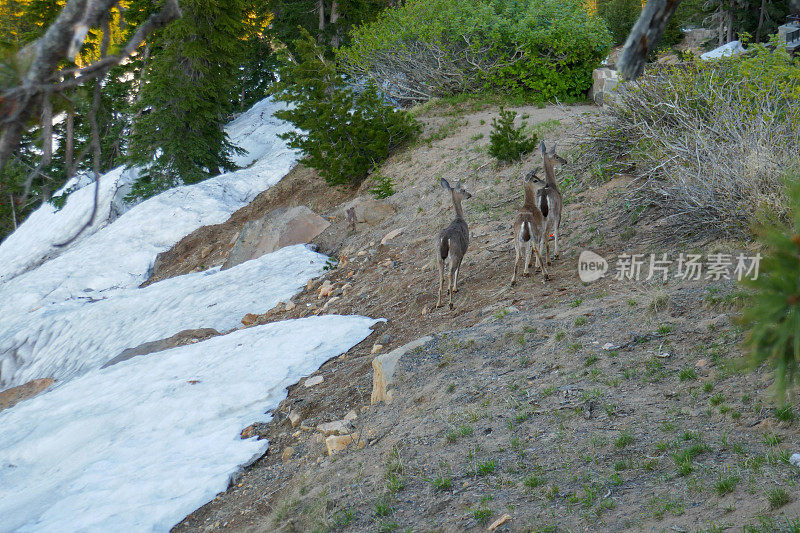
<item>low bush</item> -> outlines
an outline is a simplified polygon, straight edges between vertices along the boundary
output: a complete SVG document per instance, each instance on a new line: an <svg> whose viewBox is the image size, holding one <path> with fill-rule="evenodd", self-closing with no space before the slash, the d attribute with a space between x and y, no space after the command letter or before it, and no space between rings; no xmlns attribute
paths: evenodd
<svg viewBox="0 0 800 533"><path fill-rule="evenodd" d="M385 102L373 84L369 83L359 93L346 85L333 64L325 58L324 51L306 31L304 38L295 41L296 58L284 57L280 69L280 80L274 84L274 97L290 105L287 109L276 112L274 116L292 123L297 129L281 135L290 147L302 150L305 164L318 170L329 185L358 184L398 146L414 138L420 131L420 126L407 112L396 109Z"/></svg>
<svg viewBox="0 0 800 533"><path fill-rule="evenodd" d="M438 97L490 88L498 88L517 94L527 93L540 102L556 98L572 99L582 97L590 87L592 71L607 54L611 44L611 36L602 19L589 13L581 0L409 0L401 6L384 11L377 20L353 31L350 45L337 50L337 57L344 71L355 78L372 80L391 97L405 105Z"/></svg>
<svg viewBox="0 0 800 533"><path fill-rule="evenodd" d="M489 154L501 161L511 162L520 160L522 156L530 152L538 145L538 139L536 134L528 135L525 131L526 123L522 122L521 127L515 127L514 123L517 112L506 110L501 107L498 119L492 119L493 130L490 134Z"/></svg>
<svg viewBox="0 0 800 533"><path fill-rule="evenodd" d="M739 237L747 235L754 220L763 216L785 220L788 209L781 177L799 164L797 148L800 137L800 62L793 60L780 46L773 50L754 44L748 54L714 61L697 61L650 70L636 82L622 84L618 102L609 104L609 116L601 119L581 143L579 161L590 180L604 179L618 171L631 172L636 179L626 203L631 211L639 212L656 205L666 217L662 226L665 237L711 238L724 236Z"/></svg>

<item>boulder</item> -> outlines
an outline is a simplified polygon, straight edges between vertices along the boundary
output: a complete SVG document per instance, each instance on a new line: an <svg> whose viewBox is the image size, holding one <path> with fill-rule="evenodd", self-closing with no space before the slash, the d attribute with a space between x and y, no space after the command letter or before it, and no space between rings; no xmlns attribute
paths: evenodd
<svg viewBox="0 0 800 533"><path fill-rule="evenodd" d="M354 209L350 212L354 214L356 224L365 224L369 226L375 226L387 218L394 216L397 212L397 208L385 201L377 199L371 196L361 196L354 199L341 208L339 215L346 219L348 210Z"/></svg>
<svg viewBox="0 0 800 533"><path fill-rule="evenodd" d="M256 315L252 313L248 313L241 318L241 322L244 326L248 327L254 325L258 319L258 315Z"/></svg>
<svg viewBox="0 0 800 533"><path fill-rule="evenodd" d="M288 446L282 451L281 458L282 462L286 463L286 462L290 460L294 453L294 448L290 446Z"/></svg>
<svg viewBox="0 0 800 533"><path fill-rule="evenodd" d="M394 239L403 233L405 228L401 227L402 228L397 228L391 231L384 236L380 242L381 246L385 246L388 244Z"/></svg>
<svg viewBox="0 0 800 533"><path fill-rule="evenodd" d="M15 405L24 400L34 397L48 388L54 383L54 379L50 378L39 378L31 381L19 386L8 389L4 391L0 392L0 412Z"/></svg>
<svg viewBox="0 0 800 533"><path fill-rule="evenodd" d="M288 419L290 423L292 428L299 426L302 420L302 419L301 415L297 412L293 410L288 414Z"/></svg>
<svg viewBox="0 0 800 533"><path fill-rule="evenodd" d="M343 435L349 433L348 423L343 420L335 420L337 421L328 422L318 425L316 429L324 435L326 436L335 435Z"/></svg>
<svg viewBox="0 0 800 533"><path fill-rule="evenodd" d="M351 444L355 441L354 435L350 434L344 435L334 435L328 436L325 440L328 455L332 455L346 449Z"/></svg>
<svg viewBox="0 0 800 533"><path fill-rule="evenodd" d="M304 381L304 385L306 388L314 386L319 384L323 382L325 378L321 375L317 375L317 376L310 377L308 378Z"/></svg>
<svg viewBox="0 0 800 533"><path fill-rule="evenodd" d="M598 105L602 105L610 100L614 96L620 81L617 71L609 68L599 68L594 70L592 75L593 79L593 84L590 93L590 98Z"/></svg>
<svg viewBox="0 0 800 533"><path fill-rule="evenodd" d="M144 355L198 342L212 337L219 336L220 332L212 328L200 328L184 330L168 338L144 343L136 347L126 349L117 356L105 363L101 368L105 368L137 356Z"/></svg>
<svg viewBox="0 0 800 533"><path fill-rule="evenodd" d="M222 269L227 269L289 245L308 243L328 227L330 223L325 219L315 213L305 206L298 206L289 208L280 208L272 211L264 217L258 220L247 222L243 227Z"/></svg>
<svg viewBox="0 0 800 533"><path fill-rule="evenodd" d="M433 339L430 335L411 342L387 353L376 357L372 362L373 372L373 387L371 397L371 405L380 402L391 403L393 394L392 393L393 380L397 364L400 358L408 352L424 345Z"/></svg>

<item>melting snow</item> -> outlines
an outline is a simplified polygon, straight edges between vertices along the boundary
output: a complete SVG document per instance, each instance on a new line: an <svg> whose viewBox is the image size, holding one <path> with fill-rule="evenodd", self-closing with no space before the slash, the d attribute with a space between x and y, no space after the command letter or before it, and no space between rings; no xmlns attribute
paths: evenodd
<svg viewBox="0 0 800 533"><path fill-rule="evenodd" d="M62 381L101 366L127 348L133 348L143 343L166 338L182 330L205 327L214 328L222 332L235 328L245 313L263 313L295 294L311 278L322 273L326 257L311 251L302 244L282 249L224 271L218 268L168 279L141 289L123 289L100 295L89 293L70 301L45 306L32 312L13 314L0 322L0 389L16 386L37 378L50 377Z"/></svg>
<svg viewBox="0 0 800 533"><path fill-rule="evenodd" d="M326 258L298 244L224 271L217 269L171 278L139 290L157 255L200 226L219 223L277 181L294 165L297 155L276 136L290 127L271 115L280 105L264 99L226 127L233 142L249 151L236 159L244 168L194 185L175 188L131 207L121 201L138 172L117 168L100 178L98 218L82 237L63 249L52 245L71 236L88 219L95 186L83 176L66 185L79 187L59 212L47 204L35 212L0 247L0 390L40 377L55 377L58 381L50 390L0 413L0 531L165 531L226 487L232 473L266 450L268 442L239 439L241 428L257 420L268 421L265 411L276 406L285 396L285 387L316 370L326 359L344 352L367 336L374 321L365 317L321 316L244 329L198 343L134 358L103 369L99 368L126 348L173 335L186 328L212 327L222 332L236 327L243 314L265 312L321 272Z"/></svg>
<svg viewBox="0 0 800 533"><path fill-rule="evenodd" d="M101 370L94 370L56 389L0 413L0 531L168 531L176 522L226 489L232 473L267 450L267 440L240 440L239 433L246 424L271 418L263 412L276 406L285 396L285 388L366 337L374 319L328 315L276 323L246 329L202 342L135 358Z"/></svg>

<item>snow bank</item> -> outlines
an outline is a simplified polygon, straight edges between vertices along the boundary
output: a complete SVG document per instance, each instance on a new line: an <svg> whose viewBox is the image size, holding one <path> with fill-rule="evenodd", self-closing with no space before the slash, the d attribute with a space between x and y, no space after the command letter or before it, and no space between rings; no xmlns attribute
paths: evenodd
<svg viewBox="0 0 800 533"><path fill-rule="evenodd" d="M745 52L745 50L740 41L732 41L728 43L705 53L699 57L703 60L707 60L723 58L723 57L735 55Z"/></svg>
<svg viewBox="0 0 800 533"><path fill-rule="evenodd" d="M324 361L343 352L366 337L375 321L361 317L323 316L269 324L240 331L203 342L135 358L102 370L96 370L0 414L0 531L168 531L176 522L226 489L231 474L266 450L267 441L240 440L240 429L256 420L267 420L264 410L275 407L285 396L285 387L317 369Z"/></svg>
<svg viewBox="0 0 800 533"><path fill-rule="evenodd" d="M205 327L214 328L222 332L235 328L244 314L265 312L293 295L311 278L321 274L327 257L311 251L303 245L287 247L223 271L218 268L171 278L143 288L117 290L105 296L89 292L74 300L45 306L35 311L10 315L0 320L0 390L23 384L35 378L50 377L62 381L101 366L127 348L169 337L182 330Z"/></svg>
<svg viewBox="0 0 800 533"><path fill-rule="evenodd" d="M267 99L258 103L227 126L232 142L249 150L249 154L237 157L237 164L251 166L192 185L174 188L136 205L111 223L89 235L34 270L19 274L22 270L52 254L52 243L56 240L41 234L43 229L59 228L58 236L75 232L86 219L72 213L82 213L91 202L90 187L80 191L87 198L74 200L75 210L52 212L52 207L44 206L27 229L28 220L17 230L22 235L8 244L2 243L0 249L0 316L9 316L46 303L62 302L79 296L86 290L98 292L116 288L137 286L145 280L156 256L199 227L223 222L236 210L247 204L259 193L279 181L295 164L297 155L276 135L289 129L289 125L272 117L272 112L284 106ZM16 254L29 245L22 260L16 260Z"/></svg>
<svg viewBox="0 0 800 533"><path fill-rule="evenodd" d="M53 244L64 242L73 236L76 230L88 221L91 215L94 193L94 183L86 176L72 178L55 196L76 188L67 198L65 205L60 211L50 203L46 203L30 214L23 224L0 244L0 282L10 279L38 265L62 252L62 248L57 248ZM98 211L91 227L81 235L82 240L108 223L116 213L114 207L119 204L119 192L134 181L139 173L135 170L119 167L101 176L98 197Z"/></svg>

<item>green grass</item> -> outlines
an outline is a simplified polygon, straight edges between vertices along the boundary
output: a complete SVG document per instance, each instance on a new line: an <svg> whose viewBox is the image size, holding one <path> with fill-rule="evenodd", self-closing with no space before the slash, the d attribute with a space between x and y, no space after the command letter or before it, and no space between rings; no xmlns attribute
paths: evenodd
<svg viewBox="0 0 800 533"><path fill-rule="evenodd" d="M404 477L394 473L390 473L387 477L387 490L393 494L398 492L404 489L406 482Z"/></svg>
<svg viewBox="0 0 800 533"><path fill-rule="evenodd" d="M774 510L779 508L785 505L791 501L791 498L788 492L783 488L775 488L767 491L766 495L767 497L767 501L770 507L770 509Z"/></svg>
<svg viewBox="0 0 800 533"><path fill-rule="evenodd" d="M569 303L569 307L574 308L576 308L582 304L583 300L583 298L577 298L577 299Z"/></svg>
<svg viewBox="0 0 800 533"><path fill-rule="evenodd" d="M720 476L719 480L714 484L714 490L719 496L723 496L732 492L741 479L735 475L728 475L726 476Z"/></svg>
<svg viewBox="0 0 800 533"><path fill-rule="evenodd" d="M391 515L395 510L388 501L384 499L380 499L373 504L373 510L375 515L379 517L383 517Z"/></svg>
<svg viewBox="0 0 800 533"><path fill-rule="evenodd" d="M482 523L486 522L493 515L493 511L484 504L472 510L472 515L475 520Z"/></svg>
<svg viewBox="0 0 800 533"><path fill-rule="evenodd" d="M623 448L633 443L634 441L634 436L630 429L625 429L615 441L615 445L619 448Z"/></svg>
<svg viewBox="0 0 800 533"><path fill-rule="evenodd" d="M765 444L772 447L776 446L784 440L781 436L773 434L764 434L764 440Z"/></svg>
<svg viewBox="0 0 800 533"><path fill-rule="evenodd" d="M697 379L697 372L692 368L684 368L679 375L680 381L689 381Z"/></svg>
<svg viewBox="0 0 800 533"><path fill-rule="evenodd" d="M779 421L793 422L795 418L795 414L790 404L774 409L775 416Z"/></svg>
<svg viewBox="0 0 800 533"><path fill-rule="evenodd" d="M452 482L451 477L439 474L435 477L427 480L434 488L436 490L443 491L448 490L452 488Z"/></svg>
<svg viewBox="0 0 800 533"><path fill-rule="evenodd" d="M674 330L674 326L671 324L663 324L658 327L658 328L657 332L662 335L668 334Z"/></svg>
<svg viewBox="0 0 800 533"><path fill-rule="evenodd" d="M476 476L485 476L494 472L496 468L497 464L494 459L490 459L476 465L475 472Z"/></svg>
<svg viewBox="0 0 800 533"><path fill-rule="evenodd" d="M533 474L527 476L523 479L523 483L526 488L533 489L543 485L546 483L546 479L540 476Z"/></svg>
<svg viewBox="0 0 800 533"><path fill-rule="evenodd" d="M599 359L599 357L595 354L591 354L593 355L588 356L585 361L585 366L590 366L596 363Z"/></svg>
<svg viewBox="0 0 800 533"><path fill-rule="evenodd" d="M723 402L725 398L724 397L721 393L717 393L709 398L709 403L713 406L717 406Z"/></svg>
<svg viewBox="0 0 800 533"><path fill-rule="evenodd" d="M577 317L574 323L575 326L581 326L586 324L587 322L587 318L585 317Z"/></svg>

